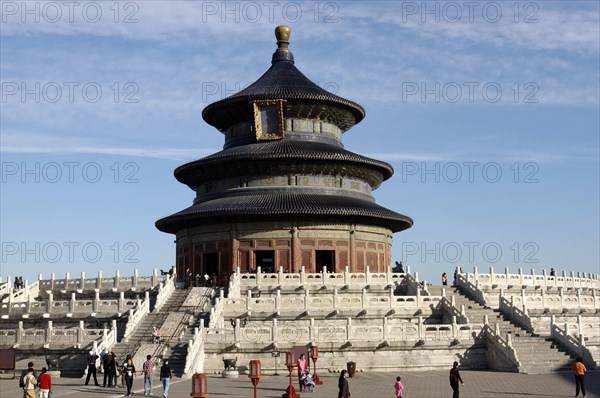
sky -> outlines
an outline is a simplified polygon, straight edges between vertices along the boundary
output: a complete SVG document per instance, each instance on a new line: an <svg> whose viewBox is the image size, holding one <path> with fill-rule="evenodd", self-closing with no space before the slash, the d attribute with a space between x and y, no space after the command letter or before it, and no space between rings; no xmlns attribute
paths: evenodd
<svg viewBox="0 0 600 398"><path fill-rule="evenodd" d="M0 1L0 39L1 275L36 280L38 273L74 276L104 274L150 274L153 268L166 269L175 263L174 236L157 231L154 221L191 205L194 193L172 177L175 167L221 150L225 137L201 119L202 108L255 82L269 67L275 47L274 28L284 23L292 28L290 44L298 68L321 87L364 106L367 118L342 135L345 149L391 163L396 173L373 192L378 203L414 219L414 227L394 235L393 261L402 261L425 280L438 283L441 274L460 266L464 269L535 272L547 270L600 273L599 104L600 11L598 1L423 2L399 1L220 2L204 1L40 2Z"/></svg>

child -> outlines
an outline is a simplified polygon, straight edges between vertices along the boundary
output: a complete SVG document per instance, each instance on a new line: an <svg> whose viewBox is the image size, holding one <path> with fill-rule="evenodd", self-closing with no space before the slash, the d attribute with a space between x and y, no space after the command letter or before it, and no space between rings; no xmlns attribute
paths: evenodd
<svg viewBox="0 0 600 398"><path fill-rule="evenodd" d="M395 393L396 398L402 398L403 392L403 385L401 382L401 378L399 375L396 379L396 382L394 386L395 388Z"/></svg>

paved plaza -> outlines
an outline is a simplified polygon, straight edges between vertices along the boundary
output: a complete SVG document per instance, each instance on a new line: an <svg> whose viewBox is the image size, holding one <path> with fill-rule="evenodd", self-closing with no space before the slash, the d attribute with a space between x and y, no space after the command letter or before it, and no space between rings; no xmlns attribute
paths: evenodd
<svg viewBox="0 0 600 398"><path fill-rule="evenodd" d="M555 397L573 397L575 393L573 377L569 372L542 374L522 374L463 370L462 374L465 384L461 389L461 398L485 397L490 398L510 398L527 397L532 398ZM405 386L405 398L434 398L451 397L452 393L449 386L447 372L437 371L406 372L400 375ZM350 388L353 398L385 398L394 396L393 386L397 373L360 373L349 379ZM70 397L77 398L96 397L116 398L124 396L124 389L118 389L87 386L79 379L58 379L54 381L53 398ZM209 397L253 397L251 381L243 374L237 379L224 379L215 374L208 379ZM266 376L261 379L257 396L267 398L281 397L289 380L283 373L278 376ZM337 398L337 376L333 374L325 374L321 377L325 384L317 387L315 392L299 394L308 398ZM169 398L186 398L190 396L191 386L191 379L173 379ZM1 379L0 384L0 398L20 398L22 394L16 380ZM587 397L600 397L600 372L588 372L586 377ZM143 396L143 381L138 378L134 383L135 396ZM154 397L162 397L162 391L155 379Z"/></svg>

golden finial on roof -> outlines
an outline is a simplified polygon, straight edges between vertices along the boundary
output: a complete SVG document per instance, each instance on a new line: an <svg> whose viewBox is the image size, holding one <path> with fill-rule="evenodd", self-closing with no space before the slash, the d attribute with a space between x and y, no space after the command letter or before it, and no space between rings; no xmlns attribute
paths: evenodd
<svg viewBox="0 0 600 398"><path fill-rule="evenodd" d="M277 39L278 51L284 51L289 52L289 40L291 33L291 28L288 26L282 25L275 28L275 34Z"/></svg>

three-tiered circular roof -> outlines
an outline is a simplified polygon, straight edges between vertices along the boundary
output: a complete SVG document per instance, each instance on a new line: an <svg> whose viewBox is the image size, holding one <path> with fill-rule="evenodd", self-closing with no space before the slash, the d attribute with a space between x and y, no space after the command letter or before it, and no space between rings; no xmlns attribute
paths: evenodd
<svg viewBox="0 0 600 398"><path fill-rule="evenodd" d="M376 204L372 196L334 188L327 189L293 186L241 187L199 195L190 207L156 222L156 227L163 232L176 233L181 230L208 223L267 221L361 223L389 228L395 233L412 227L412 219ZM354 178L365 181L374 188L393 175L393 169L389 164L344 150L342 145L285 137L279 140L254 142L229 148L204 158L181 166L175 170L176 179L195 190L202 184L236 176L309 175L325 175ZM236 94L207 106L203 112L204 120L223 132L238 123L253 121L252 102L259 100L285 100L284 118L315 120L332 124L345 131L361 121L365 116L365 111L360 105L324 90L304 76L294 65L293 55L289 50L289 27L277 27L278 50L273 55L271 68L253 84Z"/></svg>

